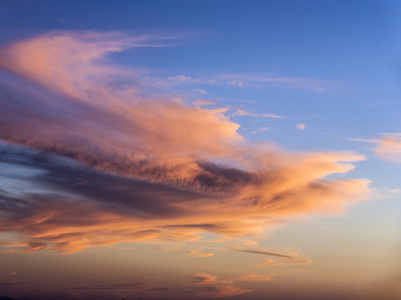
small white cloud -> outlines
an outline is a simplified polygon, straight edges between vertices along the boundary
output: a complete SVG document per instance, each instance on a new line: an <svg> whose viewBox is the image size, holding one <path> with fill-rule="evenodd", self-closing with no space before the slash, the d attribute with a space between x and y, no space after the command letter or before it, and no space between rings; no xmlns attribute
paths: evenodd
<svg viewBox="0 0 401 300"><path fill-rule="evenodd" d="M296 128L300 130L304 130L306 127L306 125L302 123L298 123L296 126Z"/></svg>

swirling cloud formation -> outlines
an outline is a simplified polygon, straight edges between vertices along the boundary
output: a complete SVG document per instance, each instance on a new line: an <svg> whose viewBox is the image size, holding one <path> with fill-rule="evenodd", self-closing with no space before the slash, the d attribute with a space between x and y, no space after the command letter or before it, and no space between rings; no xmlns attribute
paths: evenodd
<svg viewBox="0 0 401 300"><path fill-rule="evenodd" d="M0 138L3 142L0 151L0 163L4 170L12 169L15 174L7 179L22 187L16 191L0 185L0 230L5 236L1 246L13 251L35 251L47 247L63 253L76 252L86 247L147 239L171 239L198 240L201 232L210 232L230 237L256 231L285 217L317 213L331 213L340 211L348 202L366 198L369 191L367 180L325 178L334 173L345 173L354 168L352 162L362 160L362 156L349 152L290 153L270 144L256 146L248 143L237 131L239 125L232 122L225 114L225 109L207 109L189 106L172 91L153 92L150 76L143 76L139 70L129 70L110 64L107 59L109 54L129 48L157 46L161 38L149 35L128 37L120 33L68 32L54 32L15 43L1 50L0 63L2 70L0 78Z"/></svg>

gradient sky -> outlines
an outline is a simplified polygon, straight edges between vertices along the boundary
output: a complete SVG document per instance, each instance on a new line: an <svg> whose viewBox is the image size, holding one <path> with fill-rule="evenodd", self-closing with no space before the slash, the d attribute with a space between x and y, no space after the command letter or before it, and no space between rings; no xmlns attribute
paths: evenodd
<svg viewBox="0 0 401 300"><path fill-rule="evenodd" d="M396 299L401 296L401 93L400 85L401 45L401 4L397 1L232 1L11 1L1 0L0 5L0 298L43 300L52 299L256 299L328 299L335 300Z"/></svg>

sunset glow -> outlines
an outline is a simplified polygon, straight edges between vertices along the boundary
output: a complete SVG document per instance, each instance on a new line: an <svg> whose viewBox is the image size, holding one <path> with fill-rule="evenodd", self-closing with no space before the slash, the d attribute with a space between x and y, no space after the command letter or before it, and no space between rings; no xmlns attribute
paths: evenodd
<svg viewBox="0 0 401 300"><path fill-rule="evenodd" d="M401 5L396 1L173 1L0 1L0 241L0 300L29 299L34 300L67 299L223 299L232 300L349 299L401 299L401 98L398 73L401 26Z"/></svg>

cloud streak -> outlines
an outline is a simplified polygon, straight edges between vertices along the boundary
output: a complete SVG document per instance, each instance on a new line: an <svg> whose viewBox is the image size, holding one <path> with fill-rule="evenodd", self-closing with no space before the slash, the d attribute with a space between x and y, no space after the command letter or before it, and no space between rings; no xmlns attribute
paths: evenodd
<svg viewBox="0 0 401 300"><path fill-rule="evenodd" d="M257 250L243 249L233 248L233 250L243 252L255 254L257 254L269 256L279 257L281 258L294 259L295 257L278 253L266 251L261 250Z"/></svg>
<svg viewBox="0 0 401 300"><path fill-rule="evenodd" d="M250 116L259 117L276 118L284 118L284 117L274 114L267 114L263 113L261 114L248 112L241 109L239 109L232 115L237 116Z"/></svg>
<svg viewBox="0 0 401 300"><path fill-rule="evenodd" d="M244 249L236 248L232 248L232 250L248 253L281 258L278 260L274 260L270 258L266 259L263 259L264 263L263 266L270 266L268 267L278 266L284 264L296 265L299 264L308 264L312 262L312 260L308 257L299 257L287 255L279 253L262 250Z"/></svg>
<svg viewBox="0 0 401 300"><path fill-rule="evenodd" d="M348 140L359 142L369 143L377 145L373 151L376 156L384 160L399 163L401 163L401 133L382 133L379 138L373 139L350 139Z"/></svg>
<svg viewBox="0 0 401 300"><path fill-rule="evenodd" d="M224 86L239 88L258 88L275 87L310 90L312 91L319 92L342 89L346 88L346 85L335 80L314 78L292 77L269 76L262 74L225 74L217 76L211 76L207 78L197 77L192 77L180 74L180 75L171 76L164 79L159 79L158 82L163 85L174 87L182 87L186 85L201 85Z"/></svg>
<svg viewBox="0 0 401 300"><path fill-rule="evenodd" d="M187 253L192 256L203 257L210 257L214 255L214 253L205 253L200 251L192 250Z"/></svg>
<svg viewBox="0 0 401 300"><path fill-rule="evenodd" d="M333 80L311 78L291 77L278 77L261 75L243 74L233 74L229 75L225 75L221 76L221 80L223 80L226 85L236 86L240 88L251 87L261 88L263 86L271 84L286 86L291 88L302 89L310 90L318 92L322 92L328 90L339 89L343 89L345 85Z"/></svg>
<svg viewBox="0 0 401 300"><path fill-rule="evenodd" d="M124 37L117 33L55 32L12 44L1 51L0 65L4 71L0 81L0 140L0 163L18 170L29 168L31 172L21 172L14 180L35 185L35 189L12 193L3 186L0 195L0 231L15 237L2 245L12 251L35 251L45 248L64 253L72 253L88 247L148 239L198 240L205 231L231 237L258 231L287 217L308 214L322 214L339 212L350 202L367 198L369 194L368 179L325 179L329 175L348 172L354 168L352 162L362 160L362 156L349 152L290 153L270 145L251 145L237 132L239 125L232 122L225 113L227 109L205 109L188 106L177 98L156 96L142 87L140 73L119 68L107 62L105 54L154 43L154 36ZM186 77L173 78L185 82Z"/></svg>

